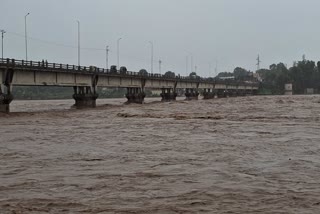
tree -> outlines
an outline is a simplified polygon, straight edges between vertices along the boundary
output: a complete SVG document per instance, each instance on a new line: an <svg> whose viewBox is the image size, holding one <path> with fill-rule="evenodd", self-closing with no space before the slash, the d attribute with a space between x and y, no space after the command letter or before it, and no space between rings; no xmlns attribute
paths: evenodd
<svg viewBox="0 0 320 214"><path fill-rule="evenodd" d="M143 76L147 76L148 74L147 70L143 69L141 69L138 73Z"/></svg>
<svg viewBox="0 0 320 214"><path fill-rule="evenodd" d="M164 75L165 77L170 78L175 78L175 73L171 71L167 71Z"/></svg>
<svg viewBox="0 0 320 214"><path fill-rule="evenodd" d="M236 67L233 72L235 79L240 80L244 80L249 76L249 72L247 70L240 67Z"/></svg>
<svg viewBox="0 0 320 214"><path fill-rule="evenodd" d="M201 77L197 75L196 72L191 72L189 75L189 77L194 79L198 79Z"/></svg>

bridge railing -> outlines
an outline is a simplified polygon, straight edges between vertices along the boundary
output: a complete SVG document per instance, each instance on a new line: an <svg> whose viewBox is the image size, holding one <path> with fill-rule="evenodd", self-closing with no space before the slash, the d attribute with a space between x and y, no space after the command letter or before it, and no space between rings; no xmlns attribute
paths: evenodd
<svg viewBox="0 0 320 214"><path fill-rule="evenodd" d="M176 79L188 81L193 81L197 80L199 82L218 84L226 84L238 86L257 86L260 84L256 82L230 80L224 80L213 78L209 78L182 76L178 75L173 77L155 73L156 74L146 73L144 74L130 71L122 72L118 70L117 71L113 71L109 69L94 67L96 66L81 66L65 64L53 63L49 63L43 60L41 61L28 61L22 60L8 59L0 58L0 66L10 67L14 67L32 69L55 70L65 72L70 72L93 73L99 73L110 74L118 76L134 76L155 78L173 80L171 79Z"/></svg>

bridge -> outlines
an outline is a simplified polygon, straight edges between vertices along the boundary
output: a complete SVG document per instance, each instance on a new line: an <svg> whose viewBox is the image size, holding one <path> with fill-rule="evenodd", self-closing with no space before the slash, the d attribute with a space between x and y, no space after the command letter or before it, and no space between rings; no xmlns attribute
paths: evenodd
<svg viewBox="0 0 320 214"><path fill-rule="evenodd" d="M176 90L183 89L186 91L185 95L187 100L197 99L201 91L205 99L210 99L218 97L254 95L258 89L258 84L253 82L241 82L233 80L220 80L209 78L198 78L156 74L152 74L145 72L134 72L128 71L123 66L119 71L115 68L107 69L90 66L89 67L64 64L18 60L14 59L4 59L0 58L0 112L4 112L8 113L10 110L9 106L13 99L12 90L14 86L54 86L73 87L74 91L73 98L77 107L95 107L98 96L97 91L97 87L119 88L127 88L126 96L129 103L143 103L145 96L145 89L162 89L161 93L162 101L167 101L176 100L177 95Z"/></svg>

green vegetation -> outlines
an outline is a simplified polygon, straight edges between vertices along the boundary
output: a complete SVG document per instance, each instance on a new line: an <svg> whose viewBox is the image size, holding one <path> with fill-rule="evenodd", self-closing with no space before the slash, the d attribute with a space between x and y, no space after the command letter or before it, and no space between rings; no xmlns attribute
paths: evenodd
<svg viewBox="0 0 320 214"><path fill-rule="evenodd" d="M262 80L260 93L273 94L284 94L284 84L289 83L293 83L293 94L303 94L307 88L313 88L319 91L320 85L320 62L317 63L317 67L314 61L303 60L296 63L290 68L288 69L283 63L275 64L270 65L269 69L262 69L257 72Z"/></svg>
<svg viewBox="0 0 320 214"><path fill-rule="evenodd" d="M304 94L307 88L312 88L316 90L316 91L320 91L320 60L317 64L313 61L303 59L302 61L295 62L292 67L288 68L285 64L281 63L269 65L269 69L261 69L256 72L258 75L239 67L235 68L233 72L220 72L216 78L232 78L236 80L243 81L257 81L257 77L261 82L259 92L259 94L284 94L284 87L286 83L293 83L293 94Z"/></svg>
<svg viewBox="0 0 320 214"><path fill-rule="evenodd" d="M175 73L171 71L167 71L164 75L166 77L171 78L175 78Z"/></svg>

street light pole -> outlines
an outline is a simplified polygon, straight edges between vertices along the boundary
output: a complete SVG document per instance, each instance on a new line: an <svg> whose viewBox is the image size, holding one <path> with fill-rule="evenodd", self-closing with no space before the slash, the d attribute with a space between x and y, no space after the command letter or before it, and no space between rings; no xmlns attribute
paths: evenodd
<svg viewBox="0 0 320 214"><path fill-rule="evenodd" d="M193 70L193 55L191 55L191 71L190 71L192 74Z"/></svg>
<svg viewBox="0 0 320 214"><path fill-rule="evenodd" d="M27 13L25 16L25 41L26 55L26 61L28 61L28 53L27 46L28 48L27 41L27 16L31 13Z"/></svg>
<svg viewBox="0 0 320 214"><path fill-rule="evenodd" d="M106 69L108 69L108 58L109 46L106 46Z"/></svg>
<svg viewBox="0 0 320 214"><path fill-rule="evenodd" d="M189 63L188 60L189 62L189 57L187 55L186 58L186 76L188 76L188 71Z"/></svg>
<svg viewBox="0 0 320 214"><path fill-rule="evenodd" d="M120 40L123 38L119 38L117 41L117 66L119 70L119 65L120 61L119 56L119 50L120 52L119 47Z"/></svg>
<svg viewBox="0 0 320 214"><path fill-rule="evenodd" d="M161 75L161 68L162 60L160 58L159 63L159 72Z"/></svg>
<svg viewBox="0 0 320 214"><path fill-rule="evenodd" d="M2 35L2 60L3 58L4 54L3 56L3 52L4 46L3 48L4 44L3 46L4 34L7 32L3 30L0 30L0 31Z"/></svg>
<svg viewBox="0 0 320 214"><path fill-rule="evenodd" d="M153 73L153 42L151 41L148 42L151 44L151 73Z"/></svg>
<svg viewBox="0 0 320 214"><path fill-rule="evenodd" d="M117 66L119 70L120 60L120 52L119 54L120 50L119 51L120 47L119 49L120 43L119 45L120 41L122 38L119 38L117 41Z"/></svg>
<svg viewBox="0 0 320 214"><path fill-rule="evenodd" d="M78 26L78 65L80 68L80 21L77 20Z"/></svg>

